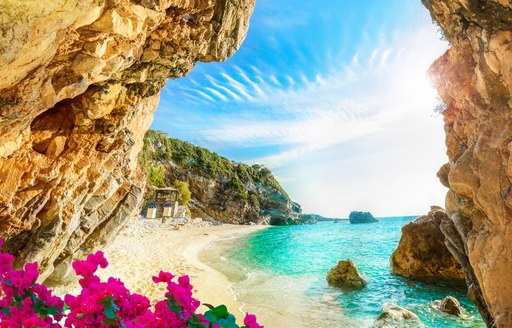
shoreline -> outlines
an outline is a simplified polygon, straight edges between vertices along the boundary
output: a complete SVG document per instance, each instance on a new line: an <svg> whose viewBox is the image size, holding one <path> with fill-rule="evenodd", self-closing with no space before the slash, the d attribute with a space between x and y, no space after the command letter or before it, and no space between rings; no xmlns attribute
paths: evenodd
<svg viewBox="0 0 512 328"><path fill-rule="evenodd" d="M193 288L193 296L202 303L208 303L215 306L223 304L227 306L229 311L236 316L238 322L242 323L244 315L241 310L243 304L235 299L234 295L230 293L231 282L221 273L199 259L200 253L213 243L225 239L236 238L268 228L270 226L256 225L251 226L226 224L218 226L198 226L190 225L181 227L180 230L174 230L172 226L162 225L155 221L145 219L131 223L119 233L113 243L104 250L105 256L109 264L107 268L98 270L97 274L104 281L111 277L120 278L131 292L141 294L149 298L153 305L158 301L163 299L166 291L164 284L154 284L150 278L158 274L160 270L169 272L176 276L188 275ZM66 289L66 293L77 294L80 289L77 281ZM199 311L203 312L208 309L201 304ZM59 287L55 291L60 294Z"/></svg>

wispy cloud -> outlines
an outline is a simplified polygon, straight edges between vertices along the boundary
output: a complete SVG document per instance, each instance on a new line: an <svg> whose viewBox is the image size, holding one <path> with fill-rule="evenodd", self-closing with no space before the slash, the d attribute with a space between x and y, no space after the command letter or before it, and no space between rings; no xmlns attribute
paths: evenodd
<svg viewBox="0 0 512 328"><path fill-rule="evenodd" d="M194 136L216 148L238 147L286 146L283 151L253 159L275 167L315 151L375 133L400 116L422 99L417 83L425 83L424 73L433 55L416 46L431 32L427 30L418 30L407 36L401 35L393 40L380 39L377 47L368 49L368 44L362 44L346 65L338 65L329 70L312 74L305 71L277 71L268 67L244 66L234 66L230 71L222 70L217 77L206 75L202 85L192 80L193 87L183 87L188 97L197 102L201 101L213 107L229 101L236 104L238 115L218 116L203 128Z"/></svg>

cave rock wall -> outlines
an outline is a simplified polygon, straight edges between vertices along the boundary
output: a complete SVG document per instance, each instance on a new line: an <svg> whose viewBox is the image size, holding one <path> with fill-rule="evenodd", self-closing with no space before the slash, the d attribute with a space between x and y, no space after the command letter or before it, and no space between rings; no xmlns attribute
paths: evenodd
<svg viewBox="0 0 512 328"><path fill-rule="evenodd" d="M446 106L444 113L448 162L439 172L440 179L449 189L446 199L446 209L450 219L441 226L449 248L463 266L470 296L478 307L488 326L505 327L512 326L512 106L512 5L510 0L422 0L425 5L451 45L450 49L432 65L430 71L434 84Z"/></svg>
<svg viewBox="0 0 512 328"><path fill-rule="evenodd" d="M15 0L3 0L0 5L0 237L5 240L5 249L15 255L18 266L27 261L40 262L41 280L60 282L69 274L71 261L107 244L130 218L138 214L144 186L137 158L142 146L144 132L148 129L159 99L159 93L168 78L178 78L188 73L197 61L207 62L224 60L238 49L245 37L254 4L254 0Z"/></svg>

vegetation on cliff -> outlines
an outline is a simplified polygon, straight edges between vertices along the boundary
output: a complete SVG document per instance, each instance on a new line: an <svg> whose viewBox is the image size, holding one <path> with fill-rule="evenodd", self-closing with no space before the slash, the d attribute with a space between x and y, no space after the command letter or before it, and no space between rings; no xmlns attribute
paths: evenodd
<svg viewBox="0 0 512 328"><path fill-rule="evenodd" d="M259 164L251 165L234 162L216 153L204 148L196 146L188 142L170 138L163 132L149 130L146 134L144 140L144 147L140 158L142 166L146 171L149 184L155 187L159 187L172 185L178 180L184 181L189 184L192 195L190 206L193 216L210 217L224 222L237 223L255 222L262 221L268 218L270 222L285 222L290 225L296 223L301 210L299 205L292 202L287 194L268 168Z"/></svg>

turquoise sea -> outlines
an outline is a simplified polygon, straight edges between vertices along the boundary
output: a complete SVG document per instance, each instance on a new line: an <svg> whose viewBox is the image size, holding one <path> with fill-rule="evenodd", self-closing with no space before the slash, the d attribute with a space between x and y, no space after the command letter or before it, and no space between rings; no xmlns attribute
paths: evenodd
<svg viewBox="0 0 512 328"><path fill-rule="evenodd" d="M211 246L201 254L201 259L217 270L225 274L232 283L230 291L245 306L240 310L255 313L268 328L293 327L370 327L385 303L394 303L415 312L427 327L485 327L476 309L467 298L465 288L415 281L390 274L389 257L399 242L402 226L411 221L414 217L380 218L380 223L351 225L347 220L340 223L322 222L314 225L274 227L246 236L221 241ZM352 259L356 264L360 272L367 277L368 287L359 291L348 291L328 286L325 279L326 272L341 259ZM460 300L468 315L464 320L441 314L432 307L432 301L441 299L449 294Z"/></svg>

